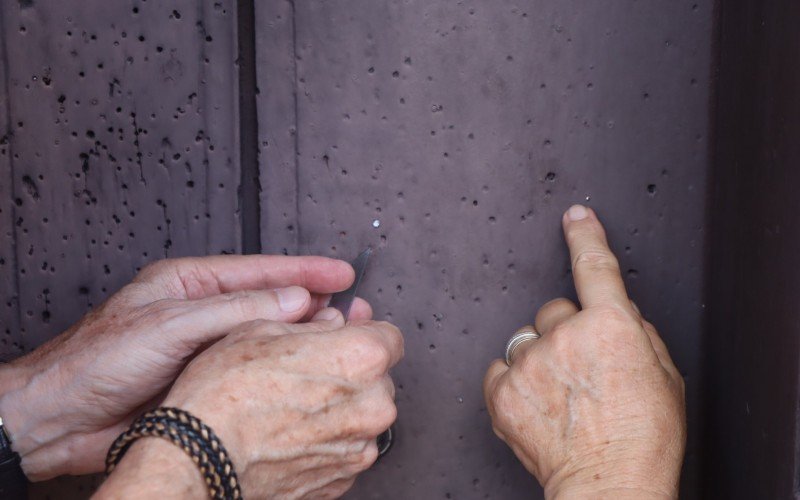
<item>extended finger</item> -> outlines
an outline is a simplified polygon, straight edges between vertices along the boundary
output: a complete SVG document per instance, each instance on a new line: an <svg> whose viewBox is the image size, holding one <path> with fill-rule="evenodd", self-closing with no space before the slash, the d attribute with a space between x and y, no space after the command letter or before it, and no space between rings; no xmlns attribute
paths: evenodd
<svg viewBox="0 0 800 500"><path fill-rule="evenodd" d="M616 306L630 311L631 307L620 272L618 261L608 245L604 229L592 210L576 204L564 214L563 221L564 232L571 256L572 267L576 290L581 304L585 308L596 306Z"/></svg>
<svg viewBox="0 0 800 500"><path fill-rule="evenodd" d="M306 289L299 287L288 287L283 289L269 290L259 290L227 293L195 300L183 301L166 300L157 302L150 306L159 313L160 330L175 332L175 336L193 346L197 346L225 335L241 324L257 320L265 320L284 323L290 323L298 320L304 315L310 305L310 294Z"/></svg>
<svg viewBox="0 0 800 500"><path fill-rule="evenodd" d="M535 326L537 331L543 335L548 333L557 325L578 313L580 311L573 302L565 298L557 298L547 303L541 307L537 313L535 320Z"/></svg>
<svg viewBox="0 0 800 500"><path fill-rule="evenodd" d="M163 260L150 265L141 271L134 281L156 285L155 293L162 293L164 298L184 298L195 299L217 294L243 290L286 287L292 285L301 286L315 293L328 294L347 289L354 281L354 272L351 265L343 261L318 256L298 257L262 255L218 255L220 256L194 257Z"/></svg>

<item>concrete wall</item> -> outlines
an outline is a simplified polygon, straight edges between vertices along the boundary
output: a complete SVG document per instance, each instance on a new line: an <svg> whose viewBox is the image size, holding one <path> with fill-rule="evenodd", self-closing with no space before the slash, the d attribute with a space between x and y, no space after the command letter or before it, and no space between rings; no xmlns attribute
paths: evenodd
<svg viewBox="0 0 800 500"><path fill-rule="evenodd" d="M661 331L688 383L690 434L683 492L691 499L699 492L706 232L706 205L714 12L712 2L560 1L333 0L234 2L63 2L29 1L0 3L2 56L0 67L0 228L6 236L1 244L3 354L14 357L56 334L131 277L145 262L166 256L259 250L295 254L317 253L350 259L368 244L377 249L362 292L380 317L398 323L406 333L406 359L395 371L400 412L397 447L358 483L351 498L529 498L540 494L535 482L492 434L480 390L482 372L517 326L531 321L538 306L559 295L574 295L559 224L561 212L576 201L591 204L606 222L634 300ZM85 481L61 480L36 491L81 496L92 486Z"/></svg>

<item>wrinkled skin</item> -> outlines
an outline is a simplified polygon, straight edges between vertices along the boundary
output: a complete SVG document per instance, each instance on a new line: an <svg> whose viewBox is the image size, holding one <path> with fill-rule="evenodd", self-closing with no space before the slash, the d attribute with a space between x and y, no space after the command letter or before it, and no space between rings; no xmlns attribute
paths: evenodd
<svg viewBox="0 0 800 500"><path fill-rule="evenodd" d="M219 339L244 322L256 320L270 320L290 323L310 318L326 300L326 294L346 289L355 277L348 263L317 257L215 256L161 261L145 268L132 282L66 332L30 354L0 368L0 411L17 451L21 454L23 468L31 480L41 480L64 474L80 474L102 471L105 454L113 439L127 427L136 415L159 402L165 391L191 358L206 345ZM371 317L371 310L366 302L360 301L354 305L353 317L362 319Z"/></svg>
<svg viewBox="0 0 800 500"><path fill-rule="evenodd" d="M371 466L378 456L376 437L394 422L397 412L394 402L394 386L387 372L403 355L403 341L399 331L389 323L360 321L346 326L341 314L330 308L319 313L312 323L292 325L261 321L246 323L192 361L173 386L163 404L184 409L200 418L214 430L229 451L246 498L336 498L350 488L357 474ZM144 494L142 488L162 466L155 466L147 460L129 462L127 456L98 493L98 498L124 498L131 494ZM176 459L165 466L169 468L169 481L159 482L148 494L185 496L204 495L194 464L175 450ZM147 447L149 439L136 443Z"/></svg>
<svg viewBox="0 0 800 500"><path fill-rule="evenodd" d="M608 246L602 226L593 211L577 205L565 214L563 224L571 256L575 283L582 309L566 299L557 299L546 304L536 315L535 328L543 335L540 339L522 344L514 353L511 368L499 359L490 366L484 382L484 390L495 433L508 444L524 465L543 484L547 498L676 498L686 436L683 380L653 325L644 320L626 293L617 261Z"/></svg>

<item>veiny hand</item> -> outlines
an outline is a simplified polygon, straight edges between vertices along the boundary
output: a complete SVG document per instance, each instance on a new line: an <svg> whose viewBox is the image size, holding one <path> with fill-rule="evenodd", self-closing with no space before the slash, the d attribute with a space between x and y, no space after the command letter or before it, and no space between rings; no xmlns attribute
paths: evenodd
<svg viewBox="0 0 800 500"><path fill-rule="evenodd" d="M101 471L108 446L145 407L153 405L193 355L206 344L217 340L242 323L258 319L292 322L307 318L318 310L325 299L322 295L346 289L355 277L348 263L319 257L214 256L161 261L147 267L129 284L63 334L28 355L0 368L0 411L28 478L39 481L61 474L79 474ZM367 303L360 301L354 306L353 317L371 317L371 311Z"/></svg>
<svg viewBox="0 0 800 500"><path fill-rule="evenodd" d="M384 322L354 322L346 326L341 314L332 309L324 309L310 323L296 324L256 321L245 324L193 360L177 380L163 404L184 409L201 419L214 430L230 454L246 498L331 498L340 496L351 487L356 475L369 467L378 457L376 437L395 421L394 386L387 372L403 356L403 339L396 327ZM205 486L196 466L174 445L150 438L137 441L98 493L98 498L126 498L129 493L147 497L169 495L204 497ZM167 452L174 457L157 466L151 465ZM167 491L163 483L171 483Z"/></svg>
<svg viewBox="0 0 800 500"><path fill-rule="evenodd" d="M543 485L547 497L663 498L676 497L686 435L683 381L653 325L644 320L627 296L616 258L609 249L603 229L594 212L581 206L574 206L564 215L563 224L571 255L575 284L582 310L565 298L549 302L536 314L535 325L542 338L522 344L515 352L511 368L498 359L490 366L484 382L484 390L495 433L508 444L525 466Z"/></svg>

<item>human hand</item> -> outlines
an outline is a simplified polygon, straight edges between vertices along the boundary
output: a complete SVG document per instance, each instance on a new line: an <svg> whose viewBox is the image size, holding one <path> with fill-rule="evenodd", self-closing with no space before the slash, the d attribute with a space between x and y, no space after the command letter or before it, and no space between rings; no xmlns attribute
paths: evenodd
<svg viewBox="0 0 800 500"><path fill-rule="evenodd" d="M223 336L243 322L259 319L293 322L310 317L324 304L326 294L346 289L355 277L348 263L319 257L250 256L214 256L160 261L143 269L133 281L67 331L28 355L0 368L0 413L22 460L23 469L31 480L42 480L62 474L80 474L101 471L108 446L144 408L154 404L196 351ZM367 303L359 300L354 306L353 318L371 317L371 311Z"/></svg>
<svg viewBox="0 0 800 500"><path fill-rule="evenodd" d="M293 325L257 320L243 325L193 360L177 380L164 401L164 405L183 409L198 417L214 430L229 453L245 498L331 498L340 496L351 487L357 474L371 466L378 456L376 437L395 421L394 386L387 372L403 356L403 341L400 332L388 323L363 321L346 324L341 314L333 309L325 309L310 323ZM142 439L135 443L97 494L97 498L126 498L129 493L147 496L181 495L192 496L203 495L204 484L194 464L180 449L157 439ZM157 462L164 453L169 453L175 458L162 463ZM164 474L165 481L152 480L153 474Z"/></svg>
<svg viewBox="0 0 800 500"><path fill-rule="evenodd" d="M536 315L535 326L542 338L521 344L515 352L510 369L502 360L493 361L485 377L484 390L495 433L509 445L523 464L543 485L547 497L676 498L686 436L683 380L653 325L644 320L627 295L616 258L609 249L602 226L592 210L576 205L564 215L563 225L571 256L575 284L582 310L566 299L557 299L544 305Z"/></svg>

